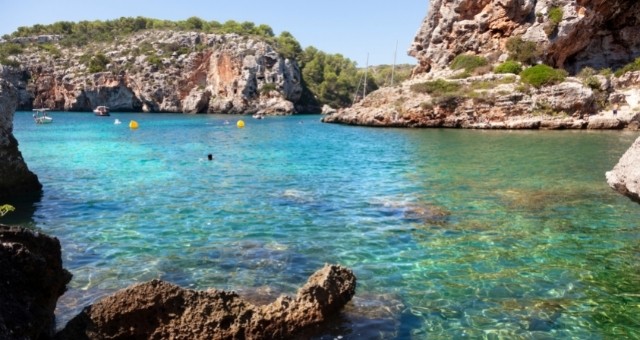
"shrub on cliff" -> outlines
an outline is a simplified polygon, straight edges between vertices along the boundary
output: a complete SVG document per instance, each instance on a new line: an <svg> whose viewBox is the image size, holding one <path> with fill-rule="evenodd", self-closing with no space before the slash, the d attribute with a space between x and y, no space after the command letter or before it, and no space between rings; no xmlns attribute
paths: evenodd
<svg viewBox="0 0 640 340"><path fill-rule="evenodd" d="M21 64L16 61L8 58L9 56L22 54L23 50L22 45L8 42L0 44L0 64L4 65L17 67Z"/></svg>
<svg viewBox="0 0 640 340"><path fill-rule="evenodd" d="M470 73L478 68L484 66L488 64L488 62L486 58L480 56L465 54L460 54L454 58L450 66L451 70L457 70L464 69L466 73Z"/></svg>
<svg viewBox="0 0 640 340"><path fill-rule="evenodd" d="M508 60L503 63L498 65L494 68L494 72L496 73L503 74L516 74L516 75L522 72L522 67L520 63L516 61L512 60Z"/></svg>
<svg viewBox="0 0 640 340"><path fill-rule="evenodd" d="M107 64L110 62L108 58L103 54L99 53L90 59L88 67L88 71L91 73L96 73L105 71L106 69Z"/></svg>
<svg viewBox="0 0 640 340"><path fill-rule="evenodd" d="M455 82L449 82L442 79L437 80L414 84L409 87L413 92L420 93L426 93L430 95L435 97L442 96L448 94L454 93L460 89L461 85Z"/></svg>
<svg viewBox="0 0 640 340"><path fill-rule="evenodd" d="M615 71L615 76L618 77L628 72L640 71L640 58L637 58L632 62L619 69Z"/></svg>
<svg viewBox="0 0 640 340"><path fill-rule="evenodd" d="M541 54L536 43L531 41L526 41L519 37L512 37L506 42L506 47L509 52L509 59L515 60L525 64L534 65L539 59Z"/></svg>
<svg viewBox="0 0 640 340"><path fill-rule="evenodd" d="M561 82L565 79L567 75L567 71L555 69L547 65L541 64L526 69L520 73L521 80L525 83L533 86L538 88L542 86L556 84Z"/></svg>

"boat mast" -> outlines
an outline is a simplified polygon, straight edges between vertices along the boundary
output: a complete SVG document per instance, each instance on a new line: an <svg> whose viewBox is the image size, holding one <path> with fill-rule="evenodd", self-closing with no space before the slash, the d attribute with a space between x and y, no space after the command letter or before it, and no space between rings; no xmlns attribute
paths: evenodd
<svg viewBox="0 0 640 340"><path fill-rule="evenodd" d="M393 88L394 84L394 76L396 60L397 53L398 41L396 41L396 44L394 54L392 70L391 79L391 85Z"/></svg>
<svg viewBox="0 0 640 340"><path fill-rule="evenodd" d="M366 65L364 79L363 97L363 101L366 96L367 81L368 63L369 57L369 53L367 53Z"/></svg>

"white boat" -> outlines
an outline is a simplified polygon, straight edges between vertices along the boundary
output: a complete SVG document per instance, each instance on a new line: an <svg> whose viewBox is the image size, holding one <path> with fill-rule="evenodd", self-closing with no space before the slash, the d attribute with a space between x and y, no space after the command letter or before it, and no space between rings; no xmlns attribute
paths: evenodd
<svg viewBox="0 0 640 340"><path fill-rule="evenodd" d="M93 111L96 116L110 116L109 109L109 107L105 106L97 106Z"/></svg>
<svg viewBox="0 0 640 340"><path fill-rule="evenodd" d="M252 116L255 119L263 119L264 117L264 115L257 113Z"/></svg>
<svg viewBox="0 0 640 340"><path fill-rule="evenodd" d="M36 124L48 124L52 123L53 119L52 117L48 116L47 115L48 108L40 108L36 109L33 109L34 112L33 117Z"/></svg>

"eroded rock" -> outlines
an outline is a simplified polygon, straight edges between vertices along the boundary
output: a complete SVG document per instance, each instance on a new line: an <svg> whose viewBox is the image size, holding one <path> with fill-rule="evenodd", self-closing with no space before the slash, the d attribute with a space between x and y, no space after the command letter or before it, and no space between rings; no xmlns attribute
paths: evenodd
<svg viewBox="0 0 640 340"><path fill-rule="evenodd" d="M0 224L0 339L39 339L48 338L52 335L54 324L54 311L58 297L62 295L66 289L66 284L71 280L71 274L62 267L60 243L57 239L19 227L11 227Z"/></svg>
<svg viewBox="0 0 640 340"><path fill-rule="evenodd" d="M0 78L0 204L9 203L40 196L41 192L42 186L38 180L37 176L29 170L18 148L18 142L13 135L13 118L17 102L17 98L15 89L11 84Z"/></svg>
<svg viewBox="0 0 640 340"><path fill-rule="evenodd" d="M295 297L282 296L272 303L264 306L257 306L247 302L234 293L216 290L198 291L188 290L166 282L156 280L127 288L84 309L82 313L70 321L64 329L56 335L57 339L243 339L263 339L290 338L305 328L323 321L346 305L355 294L356 278L350 270L336 265L327 265L311 276L306 284L300 289Z"/></svg>
<svg viewBox="0 0 640 340"><path fill-rule="evenodd" d="M606 173L607 182L611 188L628 197L635 202L640 203L640 138L638 138L626 152L622 157L614 168L614 169Z"/></svg>
<svg viewBox="0 0 640 340"><path fill-rule="evenodd" d="M617 68L631 61L640 54L640 35L634 33L640 28L640 2L625 0L458 0L433 0L429 12L418 32L408 53L417 58L420 66L413 73L421 73L446 68L456 55L467 52L472 52L495 60L504 54L506 41L511 37L520 36L526 40L535 42L544 53L541 58L545 63L574 72L586 66L600 69L608 67ZM554 8L559 8L562 12L562 20L555 25L550 18L549 13Z"/></svg>

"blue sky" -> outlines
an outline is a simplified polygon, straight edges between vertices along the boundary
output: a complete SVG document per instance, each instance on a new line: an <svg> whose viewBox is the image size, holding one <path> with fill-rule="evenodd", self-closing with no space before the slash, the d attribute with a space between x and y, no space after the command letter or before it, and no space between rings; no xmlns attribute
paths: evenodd
<svg viewBox="0 0 640 340"><path fill-rule="evenodd" d="M0 15L0 35L11 33L21 26L31 26L38 23L49 24L57 21L106 20L122 17L141 16L160 19L183 20L195 15L208 21L213 20L223 22L228 20L247 21L271 26L276 34L288 30L304 47L313 46L328 53L339 53L357 62L360 67L366 66L367 53L369 57L369 65L392 64L397 41L397 63L416 64L415 58L407 56L407 51L428 9L429 0L384 1L380 0L325 0L321 1L287 0L258 1L240 0L183 0L179 1L121 0L96 1L88 0L60 0L56 1L32 0L2 0Z"/></svg>

